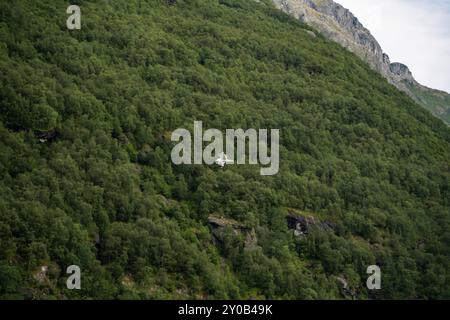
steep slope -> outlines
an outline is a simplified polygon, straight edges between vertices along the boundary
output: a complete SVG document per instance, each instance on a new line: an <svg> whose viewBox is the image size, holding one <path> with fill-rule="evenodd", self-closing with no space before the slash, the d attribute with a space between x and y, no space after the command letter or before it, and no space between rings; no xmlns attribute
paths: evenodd
<svg viewBox="0 0 450 320"><path fill-rule="evenodd" d="M0 298L56 299L73 298L163 299L174 298L272 299L362 298L450 298L450 129L347 50L321 36L312 36L311 28L271 6L246 0L180 0L169 6L166 1L78 1L82 11L82 30L66 30L67 1L60 0L0 2L0 293ZM280 129L280 170L277 176L261 177L258 165L233 165L222 168L204 165L173 165L170 155L174 144L169 137L176 128L192 129L194 120L202 120L204 128ZM382 269L382 291L367 290L367 266L377 264ZM81 266L82 291L66 289L66 268L71 265Z"/></svg>
<svg viewBox="0 0 450 320"><path fill-rule="evenodd" d="M388 55L384 53L379 43L351 12L332 0L273 0L276 6L282 10L319 30L325 36L330 39L339 43L357 55L369 64L372 68L380 73L391 83L401 90L405 92L434 115L442 120L448 125L450 125L450 94L423 86L415 80L408 67L400 63L391 63Z"/></svg>

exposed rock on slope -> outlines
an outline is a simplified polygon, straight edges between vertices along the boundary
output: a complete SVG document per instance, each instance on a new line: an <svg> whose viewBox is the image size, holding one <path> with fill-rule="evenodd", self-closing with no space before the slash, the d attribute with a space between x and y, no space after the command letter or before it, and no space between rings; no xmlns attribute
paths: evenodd
<svg viewBox="0 0 450 320"><path fill-rule="evenodd" d="M414 78L408 67L400 63L391 63L388 55L384 53L379 43L349 10L331 0L272 0L278 8L320 31L323 35L332 40L339 43L357 55L368 63L372 68L380 73L392 84L409 95L420 104L430 111L437 117L443 120L446 124L450 125L450 95L444 92L428 88L418 83Z"/></svg>
<svg viewBox="0 0 450 320"><path fill-rule="evenodd" d="M341 289L341 293L343 297L350 299L357 300L358 296L358 291L356 288L350 287L350 286L347 279L346 279L342 276L341 276L336 279L339 284Z"/></svg>
<svg viewBox="0 0 450 320"><path fill-rule="evenodd" d="M310 233L311 229L316 229L329 232L334 230L335 226L332 222L326 221L321 221L314 217L301 214L296 211L289 211L286 218L289 229L294 230L294 236L301 236L306 235Z"/></svg>
<svg viewBox="0 0 450 320"><path fill-rule="evenodd" d="M212 231L215 240L219 243L223 242L223 232L226 228L230 228L236 236L242 236L244 239L244 247L248 249L255 247L257 243L257 239L255 230L241 224L234 220L216 216L211 214L208 218L208 221Z"/></svg>

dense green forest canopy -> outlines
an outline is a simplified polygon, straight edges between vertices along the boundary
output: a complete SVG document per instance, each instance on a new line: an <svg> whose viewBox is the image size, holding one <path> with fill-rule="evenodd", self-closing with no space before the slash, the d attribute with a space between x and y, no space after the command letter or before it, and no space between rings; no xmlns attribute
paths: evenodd
<svg viewBox="0 0 450 320"><path fill-rule="evenodd" d="M71 1L82 8L82 30L67 30L67 1L2 0L0 4L0 298L58 299L63 298L273 298L294 299L343 298L339 278L348 281L357 298L450 298L450 129L387 82L354 55L319 35L312 36L308 27L272 8L266 1L230 0L179 0L171 6L164 0L131 0ZM179 127L190 128L196 119L209 128L280 128L280 171L276 176L262 177L257 166L174 166L170 160L170 133ZM305 236L295 236L285 219L290 209L333 224L333 231L315 228ZM222 229L218 242L207 219L213 214L251 229L252 245L248 247L244 236L230 226ZM382 290L366 290L367 266L377 264L382 270ZM82 290L66 289L67 266L80 265L82 272Z"/></svg>

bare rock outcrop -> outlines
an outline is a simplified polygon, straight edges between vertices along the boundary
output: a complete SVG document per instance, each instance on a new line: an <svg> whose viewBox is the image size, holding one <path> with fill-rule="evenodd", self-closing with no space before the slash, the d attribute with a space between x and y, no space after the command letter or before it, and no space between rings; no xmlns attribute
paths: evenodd
<svg viewBox="0 0 450 320"><path fill-rule="evenodd" d="M208 218L208 222L211 228L212 233L216 242L221 243L223 242L222 232L227 228L231 229L236 236L243 236L244 247L248 249L256 247L257 243L257 239L255 230L240 223L234 220L222 217L215 215L210 215Z"/></svg>
<svg viewBox="0 0 450 320"><path fill-rule="evenodd" d="M411 84L413 84L416 82L411 72L407 66L401 63L394 63L390 64L390 71L396 82L397 81L405 81Z"/></svg>
<svg viewBox="0 0 450 320"><path fill-rule="evenodd" d="M342 296L348 299L357 300L359 294L359 290L350 286L347 280L347 279L342 276L338 277L336 279L339 285Z"/></svg>
<svg viewBox="0 0 450 320"><path fill-rule="evenodd" d="M294 235L299 237L308 235L312 229L316 228L316 229L328 232L332 232L336 227L332 222L326 221L322 221L316 218L311 216L303 215L298 212L289 211L286 217L287 223L289 229L294 230Z"/></svg>
<svg viewBox="0 0 450 320"><path fill-rule="evenodd" d="M380 45L372 35L349 10L331 0L273 0L274 4L283 11L295 17L318 30L328 38L342 45L359 56L370 64L372 68L380 72L385 76L389 74L389 66L390 62L388 56L384 54Z"/></svg>

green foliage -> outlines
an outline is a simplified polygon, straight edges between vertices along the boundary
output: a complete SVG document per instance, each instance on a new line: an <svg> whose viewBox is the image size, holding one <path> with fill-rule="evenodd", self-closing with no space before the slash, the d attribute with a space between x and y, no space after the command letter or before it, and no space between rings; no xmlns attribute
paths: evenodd
<svg viewBox="0 0 450 320"><path fill-rule="evenodd" d="M181 0L169 7L165 1L78 1L82 7L82 30L68 31L65 26L67 1L18 1L0 3L0 195L0 298L160 298L272 298L295 299L341 298L336 277L343 276L360 290L360 299L372 296L365 288L366 266L377 263L382 269L382 287L376 298L450 298L450 130L345 49L318 36L313 38L305 31L309 28L266 4L242 0ZM256 166L230 166L223 170L206 166L173 166L170 161L170 132L180 127L190 128L194 120L202 120L207 128L279 128L281 132L280 174L262 178ZM306 237L296 238L285 224L286 208L296 208L336 224L336 232L313 231ZM211 235L207 218L211 213L231 218L256 231L257 246L246 248L244 235L225 229L220 242ZM66 290L65 269L74 263L82 268L82 291ZM39 136L52 132L56 135L41 143ZM46 265L49 271L41 276L36 272Z"/></svg>

